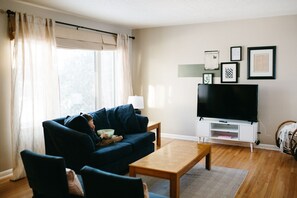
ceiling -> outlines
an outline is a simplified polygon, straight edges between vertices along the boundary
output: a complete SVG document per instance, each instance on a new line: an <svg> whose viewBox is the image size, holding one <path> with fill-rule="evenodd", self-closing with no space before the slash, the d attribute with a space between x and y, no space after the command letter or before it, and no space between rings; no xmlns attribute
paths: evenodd
<svg viewBox="0 0 297 198"><path fill-rule="evenodd" d="M119 25L131 29L178 25L224 21L247 19L266 17L288 15L293 15L297 14L297 0L49 0L15 0L18 2L27 4L84 18L91 20L115 25Z"/></svg>

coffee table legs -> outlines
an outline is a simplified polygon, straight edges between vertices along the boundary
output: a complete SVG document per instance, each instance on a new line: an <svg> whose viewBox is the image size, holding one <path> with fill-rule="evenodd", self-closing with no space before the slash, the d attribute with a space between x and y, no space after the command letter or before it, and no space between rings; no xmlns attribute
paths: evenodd
<svg viewBox="0 0 297 198"><path fill-rule="evenodd" d="M206 157L205 162L206 164L205 165L207 170L211 170L211 153L210 152L206 155L205 159Z"/></svg>
<svg viewBox="0 0 297 198"><path fill-rule="evenodd" d="M136 175L135 168L130 166L129 169L129 176L132 177L136 177Z"/></svg>
<svg viewBox="0 0 297 198"><path fill-rule="evenodd" d="M179 176L178 178L176 174L172 174L170 177L170 198L178 198L180 194L180 180Z"/></svg>

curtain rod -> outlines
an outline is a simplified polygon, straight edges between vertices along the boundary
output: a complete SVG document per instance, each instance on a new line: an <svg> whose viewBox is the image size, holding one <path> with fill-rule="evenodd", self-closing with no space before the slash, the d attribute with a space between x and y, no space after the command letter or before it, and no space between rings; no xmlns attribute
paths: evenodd
<svg viewBox="0 0 297 198"><path fill-rule="evenodd" d="M77 25L63 22L59 21L54 21L59 24L64 25L75 27L78 29L78 28L85 29L98 32L109 34L113 35L117 35L117 33L107 31L95 29L87 27ZM129 38L134 39L136 38L133 36L129 36Z"/></svg>
<svg viewBox="0 0 297 198"><path fill-rule="evenodd" d="M107 31L96 29L86 27L73 24L69 23L67 23L59 21L54 21L59 24L64 25L75 27L78 29L78 28L85 29L98 32L109 34L114 35L115 35L116 37L117 33ZM16 13L10 10L8 10L5 12L9 15L13 15ZM128 37L134 40L135 38L134 36L130 36ZM3 11L2 8L1 11Z"/></svg>

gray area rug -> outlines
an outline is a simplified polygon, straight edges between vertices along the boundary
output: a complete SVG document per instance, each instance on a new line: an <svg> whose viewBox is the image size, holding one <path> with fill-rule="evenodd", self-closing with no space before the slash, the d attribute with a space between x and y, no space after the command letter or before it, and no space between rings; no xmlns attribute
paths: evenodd
<svg viewBox="0 0 297 198"><path fill-rule="evenodd" d="M248 172L247 170L229 168L213 166L211 167L211 171L206 170L201 164L197 164L187 173L180 179L180 197L183 198L231 198L235 196L240 186L243 182ZM169 180L162 179L148 176L140 175L136 176L142 178L143 182L147 183L149 191L163 195L169 196Z"/></svg>

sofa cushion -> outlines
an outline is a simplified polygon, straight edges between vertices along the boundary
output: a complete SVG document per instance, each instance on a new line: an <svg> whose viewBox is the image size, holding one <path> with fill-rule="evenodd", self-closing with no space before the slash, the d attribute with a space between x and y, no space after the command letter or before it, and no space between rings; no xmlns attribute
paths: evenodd
<svg viewBox="0 0 297 198"><path fill-rule="evenodd" d="M132 145L133 149L134 150L138 149L140 150L145 146L143 145L151 144L154 140L155 142L155 133L151 132L143 132L145 133L128 134L125 135L123 140L121 141L125 143L130 143Z"/></svg>
<svg viewBox="0 0 297 198"><path fill-rule="evenodd" d="M91 156L91 160L90 160L92 164L96 164L97 167L102 165L117 161L128 155L130 155L132 152L132 148L131 144L122 142L118 142L104 147L99 147Z"/></svg>
<svg viewBox="0 0 297 198"><path fill-rule="evenodd" d="M106 109L104 108L101 109L95 112L89 113L93 118L93 119L95 126L96 131L100 130L101 129L110 129L110 125L107 117Z"/></svg>
<svg viewBox="0 0 297 198"><path fill-rule="evenodd" d="M135 115L134 109L132 105L130 104L126 104L128 105L123 105L112 108L107 110L107 114L109 122L111 126L111 128L114 128L115 129L115 133L116 135L120 135L129 134L135 132L140 131L140 127L137 119Z"/></svg>
<svg viewBox="0 0 297 198"><path fill-rule="evenodd" d="M88 134L91 138L94 144L97 144L99 142L99 138L91 129L88 123L88 122L83 116L79 115L74 115L76 116L67 116L64 121L64 125L74 130L84 133Z"/></svg>

